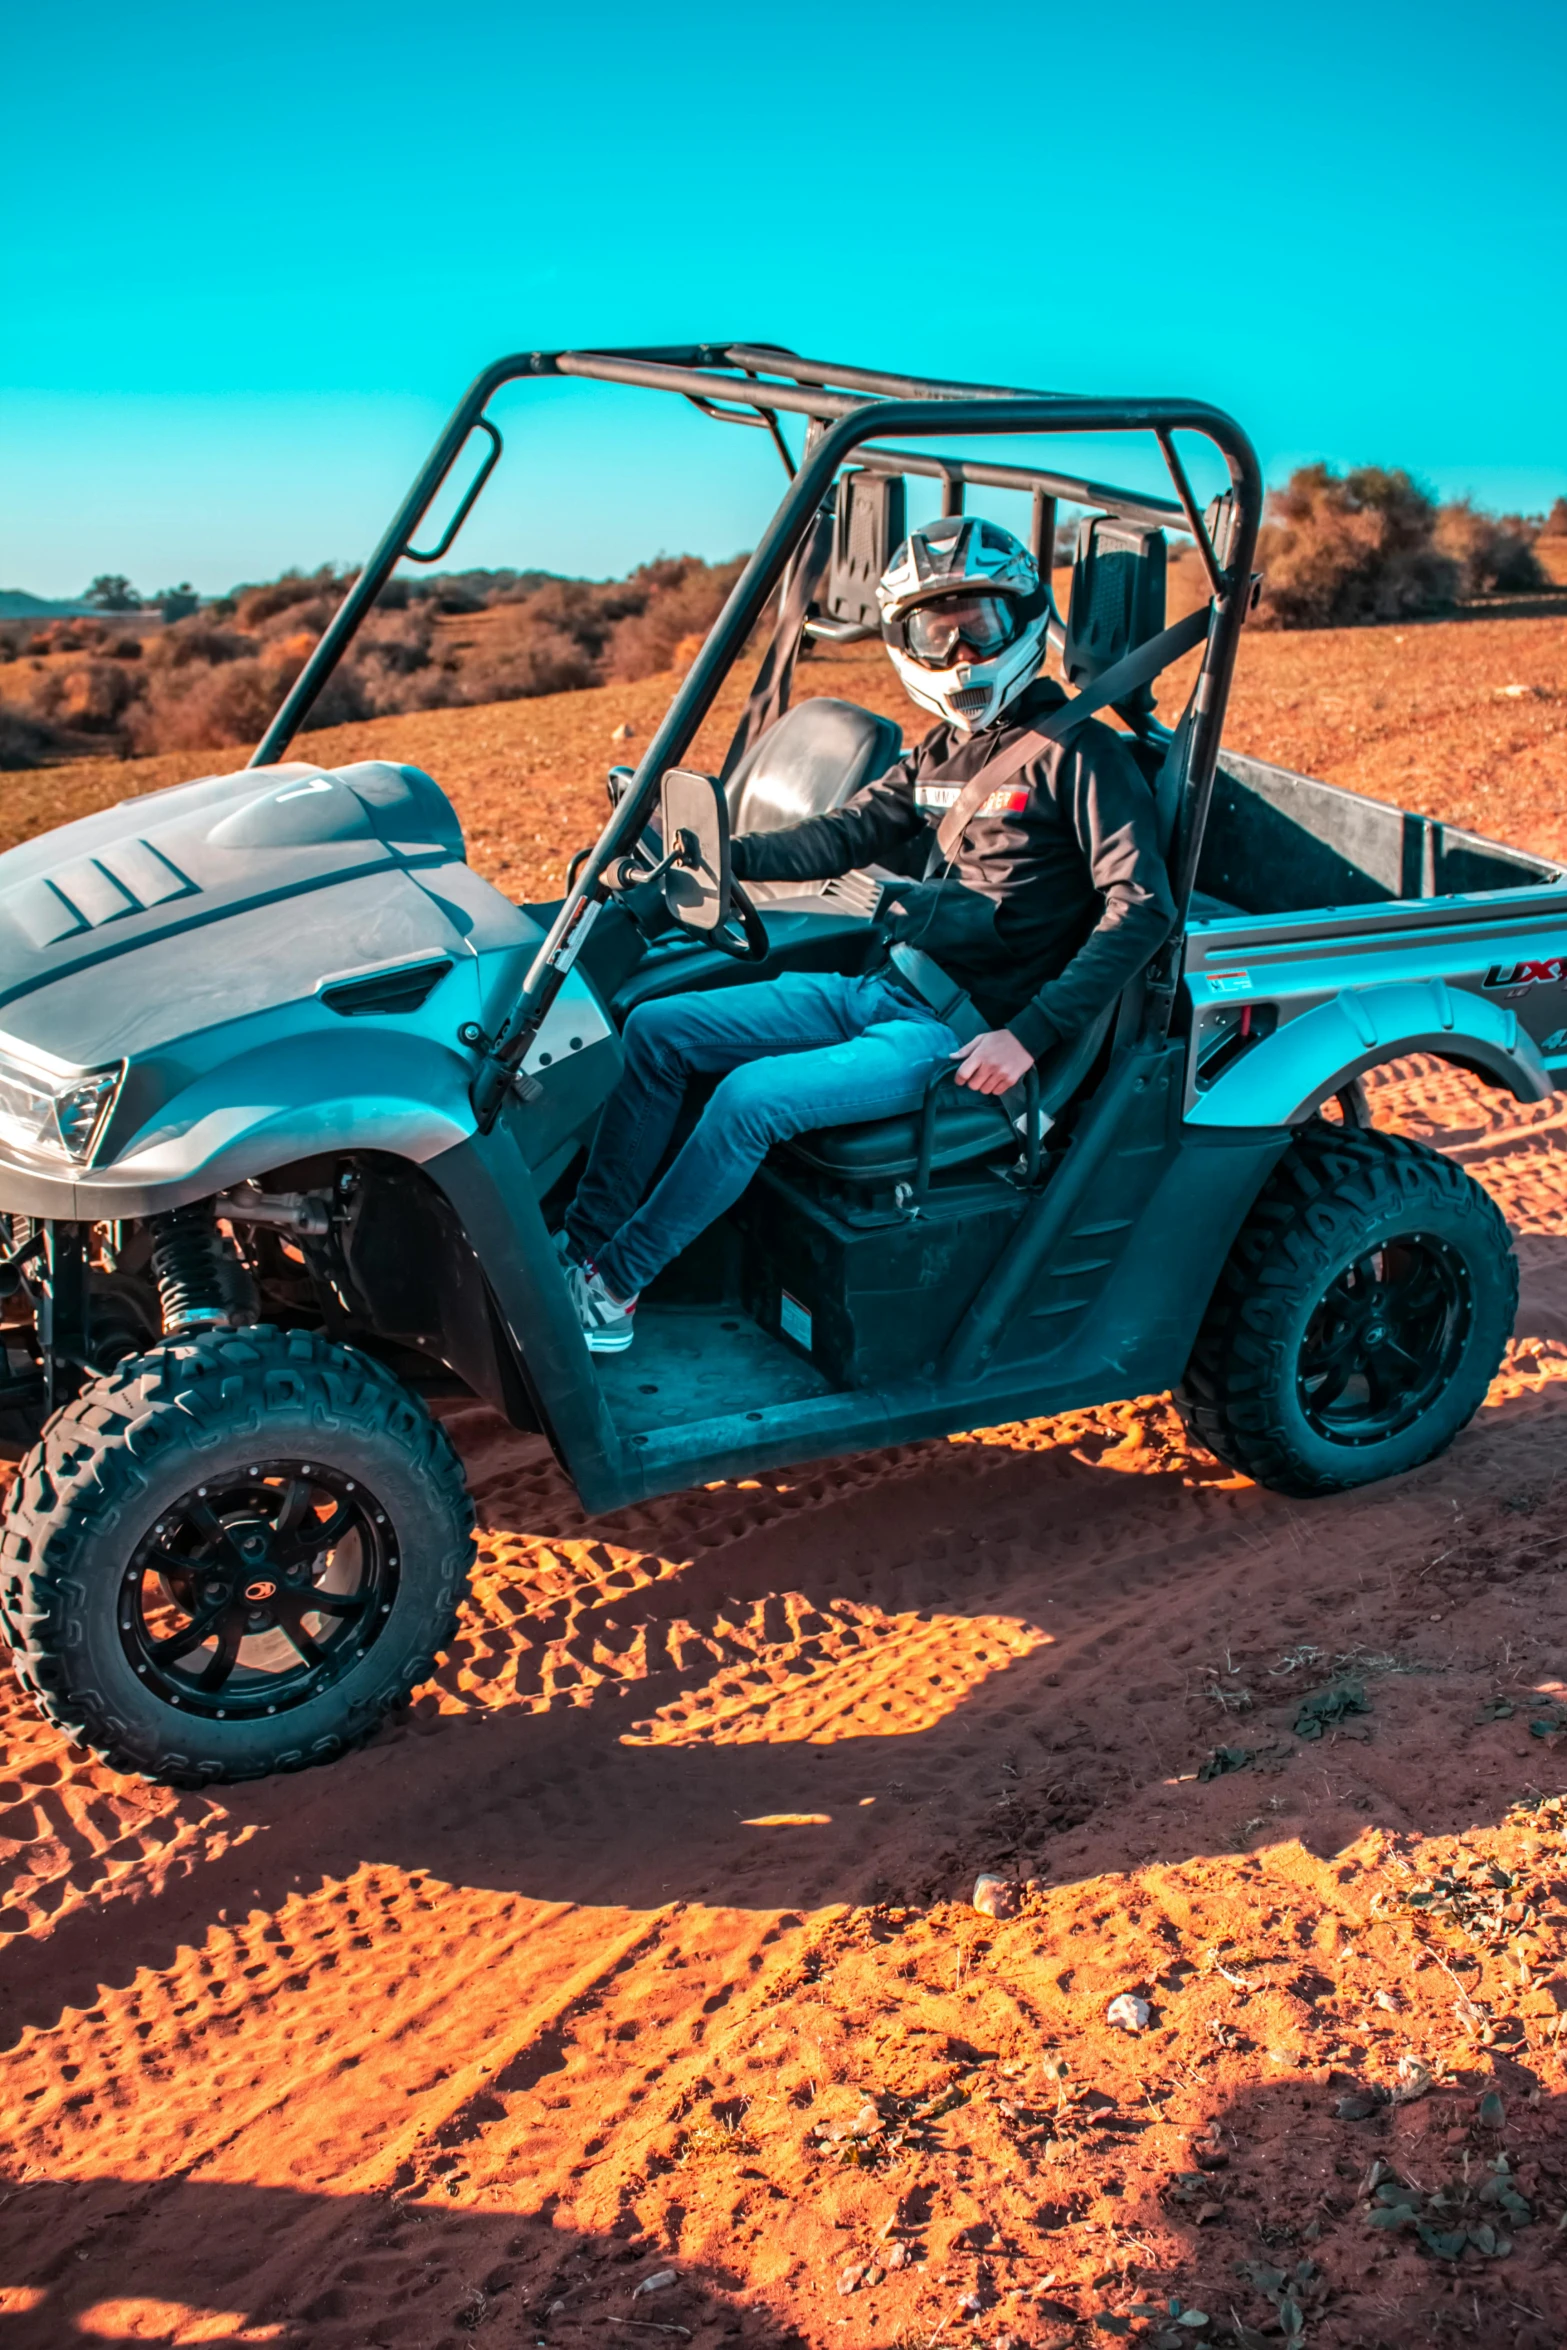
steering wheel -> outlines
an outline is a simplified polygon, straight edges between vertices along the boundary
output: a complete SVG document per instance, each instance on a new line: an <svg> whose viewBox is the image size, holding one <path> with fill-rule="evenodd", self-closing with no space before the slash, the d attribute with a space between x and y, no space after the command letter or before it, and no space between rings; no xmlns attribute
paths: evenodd
<svg viewBox="0 0 1567 2350"><path fill-rule="evenodd" d="M631 856L626 858L605 877L615 898L650 943L668 937L672 931L682 930L693 945L709 945L737 960L764 962L771 952L771 942L755 906L737 880L730 878L730 912L722 923L707 932L686 929L669 906L662 879L663 868L640 869Z"/></svg>
<svg viewBox="0 0 1567 2350"><path fill-rule="evenodd" d="M730 878L730 915L711 932L692 934L735 959L759 962L766 960L771 950L771 943L756 907L738 880ZM738 915L738 929L734 923Z"/></svg>

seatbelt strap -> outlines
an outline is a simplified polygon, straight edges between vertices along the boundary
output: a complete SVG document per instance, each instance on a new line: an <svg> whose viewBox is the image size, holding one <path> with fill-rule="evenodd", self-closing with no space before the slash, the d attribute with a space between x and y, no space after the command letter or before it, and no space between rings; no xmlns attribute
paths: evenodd
<svg viewBox="0 0 1567 2350"><path fill-rule="evenodd" d="M979 1014L969 995L932 957L918 948L899 941L889 948L890 961L913 992L957 1035L960 1045L967 1045L990 1026Z"/></svg>
<svg viewBox="0 0 1567 2350"><path fill-rule="evenodd" d="M937 836L940 853L950 863L967 824L992 793L1049 745L1063 740L1074 728L1102 708L1120 700L1149 682L1173 661L1206 638L1210 609L1205 605L1125 655L1041 725L1031 729L969 780L941 821ZM926 784L939 781L941 770L920 780Z"/></svg>

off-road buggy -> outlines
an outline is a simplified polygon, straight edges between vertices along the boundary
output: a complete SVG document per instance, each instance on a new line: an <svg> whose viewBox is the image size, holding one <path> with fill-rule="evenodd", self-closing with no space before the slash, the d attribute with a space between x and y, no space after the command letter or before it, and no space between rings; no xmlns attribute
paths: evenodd
<svg viewBox="0 0 1567 2350"><path fill-rule="evenodd" d="M1227 415L1193 401L1068 398L819 365L769 345L514 355L476 380L246 769L122 803L0 857L0 1203L7 1215L4 1406L47 1414L5 1511L0 1598L19 1673L42 1707L116 1766L184 1783L241 1778L339 1755L431 1674L469 1572L472 1512L455 1452L424 1398L469 1393L549 1441L591 1512L700 1481L1173 1387L1202 1441L1264 1485L1314 1496L1407 1469L1442 1449L1478 1408L1511 1328L1517 1281L1502 1218L1459 1166L1366 1126L1360 1074L1401 1053L1433 1052L1530 1101L1563 1069L1567 878L1558 867L1220 748L1227 696L1252 589L1262 486L1251 445ZM1070 685L1114 701L1158 807L1182 920L1172 941L1104 1019L1038 1067L1021 1108L937 1084L906 1115L801 1136L643 1298L629 1354L589 1356L550 1239L621 1063L620 1026L649 998L802 969L859 969L871 947L875 876L752 904L727 877L727 839L839 804L892 759L897 727L842 698L788 699L799 642L874 635L873 587L921 478L958 512L971 485L1032 493L1033 541L1048 573L1062 499L1087 510L1054 640ZM782 502L634 772L612 772L610 816L556 904L517 907L467 866L459 821L435 782L411 766L280 763L315 696L399 562L443 558L502 449L486 405L502 385L555 375L661 390L770 435L790 475ZM1173 497L1111 487L1042 462L1041 443L1131 433L1161 452ZM681 765L727 671L777 612L748 706L720 778ZM1210 591L1195 622L1164 628L1167 533L1189 536ZM489 447L438 546L411 543L475 430ZM1152 674L1198 640L1202 663L1179 725L1154 720ZM1226 488L1201 510L1181 452L1204 439ZM1026 463L948 453L1005 438ZM779 417L808 420L798 463Z"/></svg>

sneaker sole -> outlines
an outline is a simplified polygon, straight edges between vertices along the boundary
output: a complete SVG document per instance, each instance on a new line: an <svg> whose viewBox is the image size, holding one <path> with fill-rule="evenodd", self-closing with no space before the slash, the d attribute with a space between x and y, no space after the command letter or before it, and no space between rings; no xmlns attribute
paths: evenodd
<svg viewBox="0 0 1567 2350"><path fill-rule="evenodd" d="M587 1346L591 1353L613 1353L628 1350L634 1340L634 1330L627 1329L623 1331L597 1330L584 1333Z"/></svg>

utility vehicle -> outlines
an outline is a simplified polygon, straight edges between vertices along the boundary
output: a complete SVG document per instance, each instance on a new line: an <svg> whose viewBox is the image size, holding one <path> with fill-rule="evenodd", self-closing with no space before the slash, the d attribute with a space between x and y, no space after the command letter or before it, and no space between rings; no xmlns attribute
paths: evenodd
<svg viewBox="0 0 1567 2350"><path fill-rule="evenodd" d="M1252 593L1262 488L1252 446L1227 414L1191 400L1068 397L820 364L771 345L516 354L476 379L246 768L125 802L0 857L0 1156L7 1407L47 1414L4 1514L0 1598L19 1673L43 1709L117 1767L191 1785L326 1761L361 1739L432 1672L469 1572L473 1517L456 1454L425 1398L467 1392L550 1442L589 1510L776 1465L1169 1389L1217 1455L1277 1491L1316 1496L1408 1469L1442 1449L1479 1406L1513 1323L1517 1279L1502 1218L1456 1164L1368 1127L1361 1073L1402 1053L1433 1053L1533 1101L1567 1068L1567 872L1538 859L1220 748L1227 696ZM1061 500L1086 510L1053 640L1077 690L1201 642L1203 658L1181 723L1159 725L1147 681L1120 693L1119 714L1158 805L1181 917L1174 938L1105 1018L1037 1068L1021 1111L938 1083L905 1115L799 1137L643 1299L627 1355L589 1356L551 1239L621 1060L620 1026L647 999L805 968L858 969L872 948L876 876L751 901L728 879L727 838L838 804L893 758L898 728L842 698L788 699L799 642L874 635L873 583L902 531L909 482L937 482L949 513L976 487L1031 492L1034 542L1048 573ZM556 904L517 906L468 867L458 817L427 774L377 760L330 770L284 757L314 698L399 562L442 559L502 451L487 405L501 386L555 375L658 391L769 435L789 475L780 505L634 772L611 772L609 817ZM777 610L749 703L720 778L681 765L725 675ZM1171 495L1113 487L1046 461L1086 435L1135 436L1161 456ZM1163 628L1169 533L1194 545L1210 592L1195 622ZM484 457L434 548L412 541L475 433ZM1200 440L1226 487L1200 508L1184 455ZM806 420L798 459L779 419Z"/></svg>

